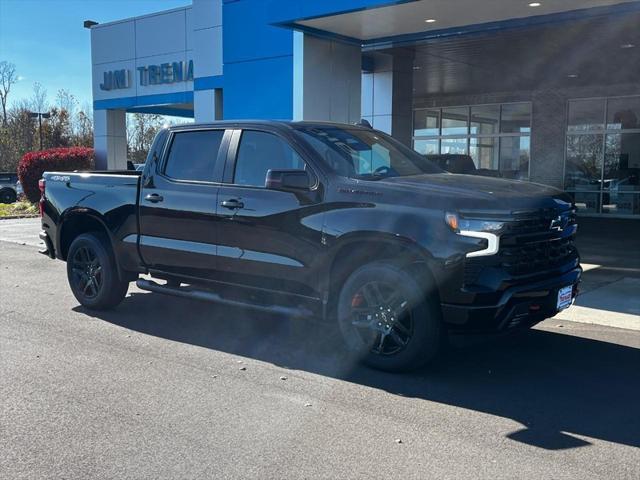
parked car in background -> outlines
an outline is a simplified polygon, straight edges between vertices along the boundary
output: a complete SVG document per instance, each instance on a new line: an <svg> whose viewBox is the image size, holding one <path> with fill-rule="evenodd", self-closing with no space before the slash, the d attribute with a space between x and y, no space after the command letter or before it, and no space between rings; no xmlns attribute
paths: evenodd
<svg viewBox="0 0 640 480"><path fill-rule="evenodd" d="M19 192L18 191L18 177L16 173L4 172L0 172L0 203L8 204L16 202Z"/></svg>
<svg viewBox="0 0 640 480"><path fill-rule="evenodd" d="M577 226L574 206L567 194L553 188L526 182L446 173L424 157L380 131L358 126L331 123L246 121L172 127L158 133L142 172L135 170L96 172L45 172L41 181L42 238L47 248L41 253L66 261L70 288L80 303L90 309L110 309L122 301L132 280L145 290L302 318L321 317L332 331L341 334L348 351L372 366L392 372L419 366L434 358L447 332L503 332L531 326L572 305L581 273L578 253L573 241ZM140 274L151 274L155 279L140 278Z"/></svg>

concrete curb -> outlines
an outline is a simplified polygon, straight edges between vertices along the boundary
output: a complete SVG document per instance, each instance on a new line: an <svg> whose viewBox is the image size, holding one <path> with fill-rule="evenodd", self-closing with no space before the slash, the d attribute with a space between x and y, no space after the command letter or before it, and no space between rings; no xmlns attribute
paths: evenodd
<svg viewBox="0 0 640 480"><path fill-rule="evenodd" d="M3 220L19 219L26 218L36 218L40 216L37 214L26 214L24 215L12 215L4 216L0 217L0 221Z"/></svg>

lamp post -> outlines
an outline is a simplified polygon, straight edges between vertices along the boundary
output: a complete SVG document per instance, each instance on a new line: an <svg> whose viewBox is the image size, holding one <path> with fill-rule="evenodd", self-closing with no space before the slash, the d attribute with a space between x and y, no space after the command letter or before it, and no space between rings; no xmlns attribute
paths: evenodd
<svg viewBox="0 0 640 480"><path fill-rule="evenodd" d="M42 118L47 119L51 116L49 112L29 112L29 116L32 118L38 118L39 124L39 143L40 149L41 151L43 147L42 128Z"/></svg>

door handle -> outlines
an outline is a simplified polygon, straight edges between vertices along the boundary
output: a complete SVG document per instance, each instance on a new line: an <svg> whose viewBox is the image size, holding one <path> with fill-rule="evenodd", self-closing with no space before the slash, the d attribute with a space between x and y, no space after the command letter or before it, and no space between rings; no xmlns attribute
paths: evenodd
<svg viewBox="0 0 640 480"><path fill-rule="evenodd" d="M244 208L244 203L241 201L237 199L230 199L221 202L220 205L225 208L230 209L240 209Z"/></svg>
<svg viewBox="0 0 640 480"><path fill-rule="evenodd" d="M144 199L147 201L154 203L162 202L164 197L158 194L149 194L144 197Z"/></svg>

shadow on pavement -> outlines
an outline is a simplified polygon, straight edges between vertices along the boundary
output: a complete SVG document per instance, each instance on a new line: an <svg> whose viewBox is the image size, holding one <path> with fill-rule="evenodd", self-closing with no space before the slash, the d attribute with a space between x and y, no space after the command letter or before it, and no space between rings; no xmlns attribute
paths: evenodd
<svg viewBox="0 0 640 480"><path fill-rule="evenodd" d="M516 337L493 339L449 348L440 361L426 370L409 374L387 374L356 365L340 353L340 344L330 327L308 322L283 319L215 305L145 293L132 293L115 311L95 313L77 306L76 310L120 326L150 335L252 358L287 368L306 371L384 390L389 393L457 406L512 419L523 424L523 429L509 435L509 439L551 450L579 447L590 443L570 435L576 434L640 448L640 349L539 330L532 330Z"/></svg>

